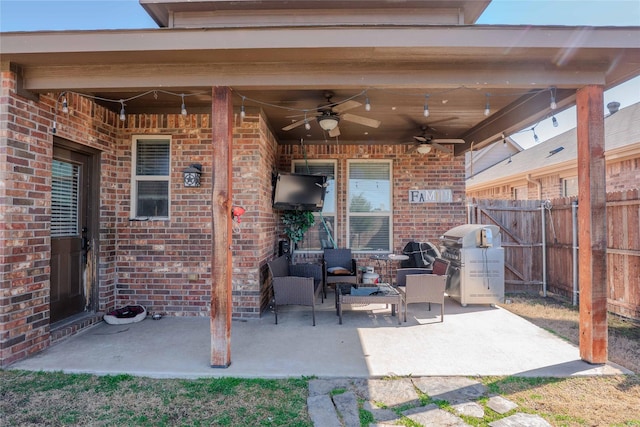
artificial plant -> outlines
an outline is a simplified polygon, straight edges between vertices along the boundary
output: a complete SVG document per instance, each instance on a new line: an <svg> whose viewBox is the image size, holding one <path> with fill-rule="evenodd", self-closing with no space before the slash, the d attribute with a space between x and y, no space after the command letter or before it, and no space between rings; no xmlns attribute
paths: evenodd
<svg viewBox="0 0 640 427"><path fill-rule="evenodd" d="M311 211L292 210L290 211L286 211L282 216L282 222L284 225L284 231L287 236L292 242L294 246L303 240L305 232L315 223L315 217Z"/></svg>

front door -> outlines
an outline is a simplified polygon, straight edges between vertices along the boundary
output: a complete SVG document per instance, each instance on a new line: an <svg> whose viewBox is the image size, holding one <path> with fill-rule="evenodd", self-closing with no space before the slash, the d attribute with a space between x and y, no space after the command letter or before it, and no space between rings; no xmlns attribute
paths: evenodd
<svg viewBox="0 0 640 427"><path fill-rule="evenodd" d="M91 156L54 145L54 154L52 169L51 220L51 295L50 300L51 322L59 321L84 311L88 304L90 293L88 287L91 274L86 270L89 251L89 199Z"/></svg>

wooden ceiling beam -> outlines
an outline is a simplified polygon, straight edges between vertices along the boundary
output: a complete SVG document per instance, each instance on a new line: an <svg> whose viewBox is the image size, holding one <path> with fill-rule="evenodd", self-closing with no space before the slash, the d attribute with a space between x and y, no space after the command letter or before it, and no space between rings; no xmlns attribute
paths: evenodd
<svg viewBox="0 0 640 427"><path fill-rule="evenodd" d="M551 96L549 91L538 91L523 96L481 122L465 133L460 137L465 140L465 144L459 144L455 146L455 155L460 155L472 148L479 149L488 144L497 141L503 137L518 131L549 116L554 111L556 114L575 102L576 91L571 89L557 89L555 95L558 108L554 110L550 110L550 102Z"/></svg>

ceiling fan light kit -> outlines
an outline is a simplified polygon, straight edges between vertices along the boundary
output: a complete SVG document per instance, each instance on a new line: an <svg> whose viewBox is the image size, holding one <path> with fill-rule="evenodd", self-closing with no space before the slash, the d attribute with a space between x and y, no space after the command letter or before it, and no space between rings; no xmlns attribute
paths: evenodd
<svg viewBox="0 0 640 427"><path fill-rule="evenodd" d="M418 153L423 154L427 154L431 152L432 150L432 146L428 144L422 144L418 146L417 151Z"/></svg>
<svg viewBox="0 0 640 427"><path fill-rule="evenodd" d="M319 124L322 129L326 131L330 131L334 129L338 126L339 121L339 117L335 115L331 114L324 114L326 115L319 116L317 119Z"/></svg>

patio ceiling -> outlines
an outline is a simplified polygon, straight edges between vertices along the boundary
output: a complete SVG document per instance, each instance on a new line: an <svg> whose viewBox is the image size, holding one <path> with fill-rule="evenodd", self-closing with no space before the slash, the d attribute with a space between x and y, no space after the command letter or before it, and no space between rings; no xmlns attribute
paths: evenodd
<svg viewBox="0 0 640 427"><path fill-rule="evenodd" d="M2 33L3 69L11 64L20 68L24 89L37 93L68 90L111 99L125 99L153 89L189 94L185 101L189 113L211 111L211 86L231 86L236 107L263 109L280 144L299 143L300 139L312 144L397 144L411 141L423 125L432 125L428 132L436 137L465 139L465 144L455 144L456 155L495 140L550 116L551 87L555 88L558 111L573 104L576 90L587 85L602 85L607 89L640 74L640 27L624 27L437 26L366 27L348 26L325 27L176 29L15 33ZM309 131L303 125L288 131L281 130L325 102L324 93L333 92L333 103L352 98L362 104L347 112L382 122L377 129L341 119L339 139L330 138L312 118ZM127 113L179 112L181 98L160 92L126 102ZM430 116L422 115L427 94ZM369 97L371 111L365 111L365 98ZM488 100L492 114L483 114ZM118 111L121 105L112 103L108 106Z"/></svg>

